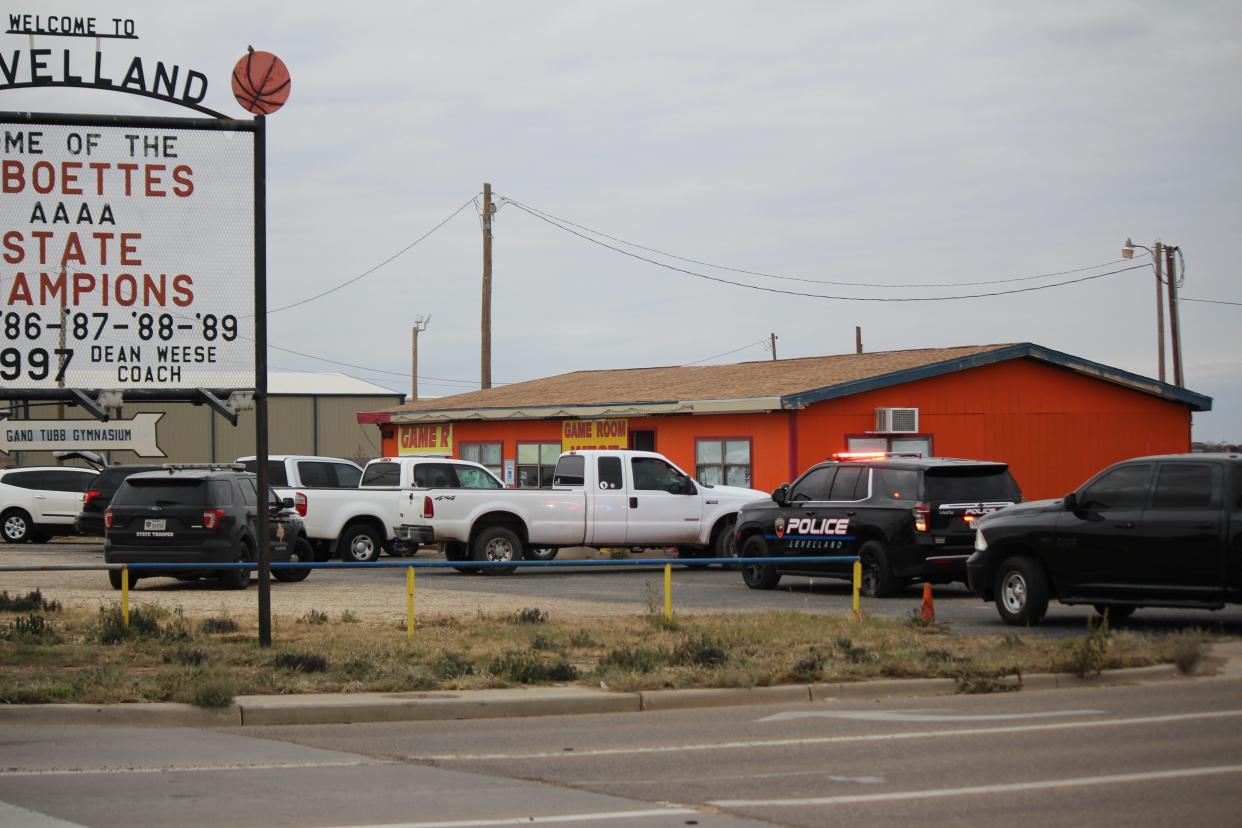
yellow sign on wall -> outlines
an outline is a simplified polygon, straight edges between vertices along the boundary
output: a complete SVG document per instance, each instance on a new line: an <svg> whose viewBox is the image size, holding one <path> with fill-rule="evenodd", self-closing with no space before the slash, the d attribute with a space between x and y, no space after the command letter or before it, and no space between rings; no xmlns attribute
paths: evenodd
<svg viewBox="0 0 1242 828"><path fill-rule="evenodd" d="M624 449L628 447L628 421L624 419L602 419L598 420L565 420L562 425L562 451L593 449Z"/></svg>
<svg viewBox="0 0 1242 828"><path fill-rule="evenodd" d="M399 456L426 454L448 455L452 453L452 423L445 424L399 424L397 439Z"/></svg>

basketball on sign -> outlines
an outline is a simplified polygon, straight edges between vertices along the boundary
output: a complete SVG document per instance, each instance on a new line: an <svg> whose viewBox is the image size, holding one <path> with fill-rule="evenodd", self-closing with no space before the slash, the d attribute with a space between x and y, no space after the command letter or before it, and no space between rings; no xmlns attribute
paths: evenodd
<svg viewBox="0 0 1242 828"><path fill-rule="evenodd" d="M249 112L260 115L271 114L284 105L290 93L291 81L287 66L276 56L268 52L251 50L237 62L232 75L232 89L238 103Z"/></svg>

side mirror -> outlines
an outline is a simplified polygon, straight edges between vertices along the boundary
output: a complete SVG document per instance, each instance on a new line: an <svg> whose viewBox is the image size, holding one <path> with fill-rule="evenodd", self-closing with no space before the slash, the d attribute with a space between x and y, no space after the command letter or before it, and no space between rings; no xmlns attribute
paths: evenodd
<svg viewBox="0 0 1242 828"><path fill-rule="evenodd" d="M773 491L771 496L773 501L779 506L783 506L787 503L788 497L789 483L784 483L779 486Z"/></svg>
<svg viewBox="0 0 1242 828"><path fill-rule="evenodd" d="M1069 492L1063 499L1063 505L1065 510L1075 512L1079 510L1080 506L1076 492Z"/></svg>

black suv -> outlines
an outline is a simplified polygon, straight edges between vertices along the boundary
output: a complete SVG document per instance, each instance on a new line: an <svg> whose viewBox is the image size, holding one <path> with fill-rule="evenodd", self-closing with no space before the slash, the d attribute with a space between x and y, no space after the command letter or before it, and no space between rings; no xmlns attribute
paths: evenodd
<svg viewBox="0 0 1242 828"><path fill-rule="evenodd" d="M965 561L972 551L974 538L973 522L980 516L1021 501L1021 491L1004 463L945 458L880 455L859 459L835 460L814 465L792 484L783 484L772 493L772 500L745 504L737 519L739 557L859 556L863 568L862 594L872 597L889 597L905 584L919 579L931 582L966 581ZM750 588L773 589L783 574L852 578L853 562L742 565L743 580Z"/></svg>
<svg viewBox="0 0 1242 828"><path fill-rule="evenodd" d="M155 465L116 465L105 468L92 480L83 494L81 509L75 519L75 528L79 534L101 536L105 535L104 513L110 504L115 493L125 479L131 475L139 473L160 470L163 466Z"/></svg>
<svg viewBox="0 0 1242 828"><path fill-rule="evenodd" d="M982 599L994 600L1000 617L1010 625L1036 625L1042 620L1051 598L1066 604L1088 604L1117 622L1141 607L1218 609L1229 603L1242 603L1242 455L1197 453L1133 458L1108 467L1062 499L1034 501L979 521L974 552L967 564L970 588Z"/></svg>
<svg viewBox="0 0 1242 828"><path fill-rule="evenodd" d="M195 564L257 561L256 527L259 504L255 475L242 470L240 464L199 466L166 466L163 471L134 474L123 481L104 514L106 537L104 551L106 563L174 563ZM271 562L314 560L301 519L294 513L292 499L281 500L269 489L268 498ZM227 589L244 589L250 581L250 570L239 569L168 570L169 576L184 580L206 577L215 578ZM272 569L273 578L287 583L306 579L309 569ZM112 588L121 588L120 570L108 571ZM130 584L138 577L154 577L147 573L130 570Z"/></svg>

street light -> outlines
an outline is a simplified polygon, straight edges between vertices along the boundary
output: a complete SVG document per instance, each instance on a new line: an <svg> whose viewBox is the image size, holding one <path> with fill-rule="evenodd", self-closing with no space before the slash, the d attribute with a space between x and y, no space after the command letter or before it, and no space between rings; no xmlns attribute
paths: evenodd
<svg viewBox="0 0 1242 828"><path fill-rule="evenodd" d="M1180 337L1176 291L1176 280L1173 275L1174 271L1174 253L1178 248L1158 241L1154 242L1154 249L1135 243L1128 237L1121 251L1123 259L1132 259L1136 248L1146 250L1152 257L1155 265L1158 354L1158 377L1161 382L1166 382L1164 339L1164 324L1162 284L1168 283L1168 294L1170 334L1173 362L1174 382L1179 387L1183 387L1181 363ZM1167 281L1161 269L1165 263L1162 259L1167 259Z"/></svg>

